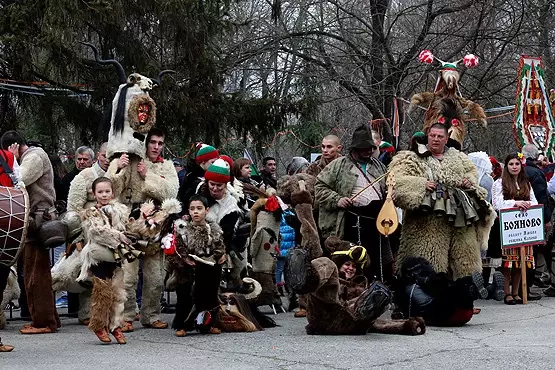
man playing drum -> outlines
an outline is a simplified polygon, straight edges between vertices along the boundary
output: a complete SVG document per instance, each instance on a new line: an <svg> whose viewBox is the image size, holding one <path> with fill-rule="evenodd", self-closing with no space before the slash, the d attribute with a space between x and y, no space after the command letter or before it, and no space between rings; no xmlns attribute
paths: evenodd
<svg viewBox="0 0 555 370"><path fill-rule="evenodd" d="M24 279L24 283L32 322L19 330L23 334L33 334L52 333L56 332L60 325L60 321L55 306L51 280L49 252L38 239L38 230L40 225L53 217L55 194L53 179L53 170L46 152L41 148L28 146L24 138L16 131L7 131L0 139L0 145L3 149L7 149L14 154L20 163L21 181L25 184L29 197L31 219L22 255Z"/></svg>

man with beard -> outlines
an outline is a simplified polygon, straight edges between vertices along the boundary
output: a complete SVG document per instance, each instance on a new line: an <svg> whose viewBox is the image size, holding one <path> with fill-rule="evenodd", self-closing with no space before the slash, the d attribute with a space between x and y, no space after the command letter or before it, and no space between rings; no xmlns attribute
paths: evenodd
<svg viewBox="0 0 555 370"><path fill-rule="evenodd" d="M341 151L343 147L338 136L334 135L329 135L323 138L321 146L322 153L321 157L310 165L306 171L306 173L316 177L324 168L334 160L341 157Z"/></svg>
<svg viewBox="0 0 555 370"><path fill-rule="evenodd" d="M383 240L376 227L376 218L383 204L385 197L385 179L377 180L387 172L386 168L373 154L378 148L367 125L361 125L354 131L348 155L332 162L318 175L315 187L315 196L319 206L319 224L322 239L332 235L364 247L369 251L371 264L366 274L388 283L393 275L393 258L391 249L387 240Z"/></svg>

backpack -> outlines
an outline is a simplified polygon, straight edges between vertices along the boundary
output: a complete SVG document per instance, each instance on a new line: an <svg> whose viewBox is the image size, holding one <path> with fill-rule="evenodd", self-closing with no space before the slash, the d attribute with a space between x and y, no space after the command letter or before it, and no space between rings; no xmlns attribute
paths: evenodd
<svg viewBox="0 0 555 370"><path fill-rule="evenodd" d="M305 249L296 247L289 250L285 260L285 267L284 272L285 284L291 288L296 294L306 294L315 291L318 284L318 279L312 268L309 252Z"/></svg>

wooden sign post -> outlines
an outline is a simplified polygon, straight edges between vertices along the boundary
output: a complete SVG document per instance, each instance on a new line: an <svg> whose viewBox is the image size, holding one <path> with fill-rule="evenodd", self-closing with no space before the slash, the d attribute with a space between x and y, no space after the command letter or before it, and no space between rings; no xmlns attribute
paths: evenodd
<svg viewBox="0 0 555 370"><path fill-rule="evenodd" d="M543 205L531 206L527 211L522 212L518 208L504 209L500 211L500 228L502 248L519 248L520 252L522 292L523 303L527 304L528 300L527 293L526 264L526 256L525 247L533 245L544 244L545 240L545 235L543 215Z"/></svg>

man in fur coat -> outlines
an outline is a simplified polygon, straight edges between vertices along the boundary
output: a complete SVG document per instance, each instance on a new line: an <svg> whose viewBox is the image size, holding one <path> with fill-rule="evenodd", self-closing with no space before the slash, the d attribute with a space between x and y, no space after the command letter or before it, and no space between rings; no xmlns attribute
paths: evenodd
<svg viewBox="0 0 555 370"><path fill-rule="evenodd" d="M487 194L486 190L479 186L476 167L468 157L456 149L447 146L449 136L448 131L451 119L447 117L432 125L425 132L426 136L416 138L413 146L414 150L399 152L393 159L390 165L390 170L395 179L395 204L404 210L403 227L397 264L400 266L407 257L423 257L431 263L437 273L448 273L451 278L456 279L482 271L480 248L486 248L490 229L495 216L492 217L491 208L485 201Z"/></svg>
<svg viewBox="0 0 555 370"><path fill-rule="evenodd" d="M149 199L162 203L165 199L176 198L179 186L178 179L172 161L163 159L160 155L164 145L165 135L161 130L154 128L149 131L146 140L146 158L140 161L129 171L128 167L135 163L129 161L129 157L124 154L111 162L106 174L113 182L114 193L118 201L135 209L142 203ZM160 319L161 306L160 302L163 280L163 253L158 243L151 243L145 248L140 248L145 254L143 261L143 279L142 302L140 310L140 321L143 326L160 329L167 328L168 324ZM131 263L124 263L124 270L126 293L129 297L134 297L137 285L139 264L137 260ZM125 332L133 331L133 321L136 315L136 303L133 298L129 298L125 305L124 318L126 323L121 330Z"/></svg>
<svg viewBox="0 0 555 370"><path fill-rule="evenodd" d="M40 242L38 232L41 224L55 217L54 208L55 194L53 178L53 170L46 152L41 148L28 146L24 138L16 131L8 131L0 138L0 144L3 149L9 149L19 159L21 180L25 184L29 197L31 221L29 227L22 256L25 292L32 322L19 331L23 334L30 334L55 333L61 324L55 307L50 268L50 260L49 251Z"/></svg>

